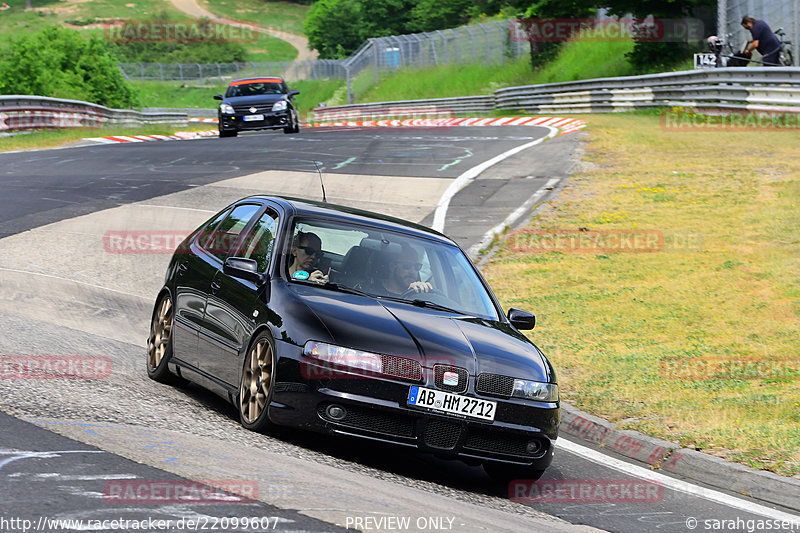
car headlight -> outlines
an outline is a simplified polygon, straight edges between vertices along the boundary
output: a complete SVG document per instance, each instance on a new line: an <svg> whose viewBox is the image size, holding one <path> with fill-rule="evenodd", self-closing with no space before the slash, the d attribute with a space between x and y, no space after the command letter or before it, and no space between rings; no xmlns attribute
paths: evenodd
<svg viewBox="0 0 800 533"><path fill-rule="evenodd" d="M555 402L559 400L558 388L557 384L551 383L546 383L516 379L514 379L512 397L515 397L544 402Z"/></svg>
<svg viewBox="0 0 800 533"><path fill-rule="evenodd" d="M382 374L382 359L381 355L337 346L314 341L308 341L305 345L303 351L304 355L335 365L356 369L370 373Z"/></svg>
<svg viewBox="0 0 800 533"><path fill-rule="evenodd" d="M280 100L273 105L272 110L273 111L275 112L280 111L285 111L287 108L287 101L283 100Z"/></svg>
<svg viewBox="0 0 800 533"><path fill-rule="evenodd" d="M228 104L224 103L220 104L220 109L221 113L226 114L234 114L235 112L232 106Z"/></svg>

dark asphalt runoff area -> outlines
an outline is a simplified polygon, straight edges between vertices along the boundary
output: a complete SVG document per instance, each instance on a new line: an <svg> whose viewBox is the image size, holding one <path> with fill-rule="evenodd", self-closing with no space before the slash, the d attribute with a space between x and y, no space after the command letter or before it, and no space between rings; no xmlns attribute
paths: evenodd
<svg viewBox="0 0 800 533"><path fill-rule="evenodd" d="M453 178L470 168L505 151L546 135L548 129L536 127L455 127L426 129L404 128L385 129L375 128L336 131L308 129L296 136L277 133L244 134L237 138L132 143L88 146L62 149L0 154L0 238L53 222L222 180L268 170L282 170L316 172L317 164L323 175L332 173Z"/></svg>
<svg viewBox="0 0 800 533"><path fill-rule="evenodd" d="M238 138L93 146L0 155L0 238L60 220L268 169L315 172L314 160L324 173L454 178L470 168L505 151L546 135L545 128L513 127L468 127L447 129L305 130L298 135L268 134L243 135ZM0 413L0 519L95 516L98 508L111 519L124 511L102 499L105 484L117 475L142 480L179 480L173 475L81 444ZM734 508L664 486L651 499L621 503L599 503L588 500L529 504L534 508L574 522L616 532L652 531L667 532L710 531L703 519L732 520L743 528L714 528L718 531L747 531L748 521L767 520L768 516ZM508 487L489 486L488 478L476 467L401 450L370 455L370 444L325 441L301 432L289 438L299 446L359 462L406 478L409 485L417 480L432 481L449 490L460 491L460 497L495 495L500 507L508 496ZM489 174L477 180L453 199L454 218L449 218L444 231L449 234L477 219L485 209L513 211L537 187L521 189L521 179L542 186L554 175L565 178L569 170L555 164L554 149L568 151L571 135L541 144L547 148L534 157L524 152L509 160L506 175ZM122 517L234 516L279 516L291 521L291 530L334 531L335 527L257 502L245 504L218 504L126 507ZM635 479L630 475L557 447L554 463L543 479L614 483ZM0 353L19 353L18 339L0 338ZM485 223L487 231L494 221L487 219L476 225L472 239ZM51 416L59 417L58 399L52 398ZM143 357L136 348L129 357ZM209 392L208 403L216 402ZM691 519L699 520L693 529Z"/></svg>
<svg viewBox="0 0 800 533"><path fill-rule="evenodd" d="M143 531L147 532L189 530L222 531L226 530L252 532L268 530L330 532L347 530L302 515L294 511L282 509L240 495L258 495L251 483L232 480L218 486L205 485L187 480L153 467L140 464L59 435L0 412L0 500L2 507L0 514L0 531L10 533L20 531Z"/></svg>

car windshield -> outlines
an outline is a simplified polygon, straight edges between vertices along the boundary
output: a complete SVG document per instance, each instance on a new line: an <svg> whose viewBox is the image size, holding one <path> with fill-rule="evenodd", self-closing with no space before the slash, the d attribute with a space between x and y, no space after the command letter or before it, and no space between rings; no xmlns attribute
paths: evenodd
<svg viewBox="0 0 800 533"><path fill-rule="evenodd" d="M338 221L320 220L301 220L294 223L291 245L287 251L286 264L290 280L301 283L317 283L334 290L358 291L374 297L405 301L413 305L442 309L494 320L498 319L497 311L485 286L469 260L459 248L450 244L401 233Z"/></svg>
<svg viewBox="0 0 800 533"><path fill-rule="evenodd" d="M228 87L225 97L230 97L251 96L273 94L285 94L284 84L278 81L271 82L264 81L260 82L236 82Z"/></svg>

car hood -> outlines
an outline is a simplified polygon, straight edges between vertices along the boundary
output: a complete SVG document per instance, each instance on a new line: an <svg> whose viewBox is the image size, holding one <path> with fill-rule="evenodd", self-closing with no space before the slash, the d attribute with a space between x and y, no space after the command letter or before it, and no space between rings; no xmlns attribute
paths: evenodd
<svg viewBox="0 0 800 533"><path fill-rule="evenodd" d="M228 97L224 98L224 103L227 103L231 105L247 105L261 103L273 103L278 101L287 99L287 95L283 94L267 94L265 95L242 96L236 97Z"/></svg>
<svg viewBox="0 0 800 533"><path fill-rule="evenodd" d="M507 323L418 307L400 302L348 294L314 287L297 287L296 293L332 336L328 341L336 345L370 352L408 357L420 361L424 367L431 368L436 364L452 364L467 369L472 376L485 372L544 382L554 381L552 367L536 346Z"/></svg>

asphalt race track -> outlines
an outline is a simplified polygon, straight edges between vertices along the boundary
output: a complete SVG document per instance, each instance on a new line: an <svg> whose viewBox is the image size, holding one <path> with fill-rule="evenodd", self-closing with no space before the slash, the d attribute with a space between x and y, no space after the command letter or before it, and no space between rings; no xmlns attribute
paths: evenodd
<svg viewBox="0 0 800 533"><path fill-rule="evenodd" d="M788 511L737 495L689 484L670 476L646 498L602 503L576 499L526 505L509 500L508 487L494 485L480 468L374 444L279 429L267 436L242 430L234 407L196 387L172 388L150 381L145 374L144 344L154 297L161 284L169 253L108 248L109 232L187 232L233 200L255 192L321 198L319 166L328 201L358 206L430 225L449 186L483 162L552 133L545 127L461 127L422 129L306 130L297 135L247 134L237 138L92 146L0 154L0 322L0 357L93 356L108 364L107 372L96 379L72 380L0 379L0 477L0 531L21 531L20 522L2 522L16 517L36 524L41 518L167 520L204 520L211 531L332 531L349 528L371 531L647 531L670 532L704 531L704 520L760 520L789 517ZM544 201L558 190L575 165L577 133L539 143L487 169L453 195L442 218L445 231L468 250L528 201ZM633 462L582 442L557 447L555 460L544 479L605 485L644 484ZM133 481L144 483L234 480L256 490L250 500L189 503L115 502L107 498L110 485ZM230 528L233 517L268 520L243 527ZM93 530L120 531L109 523Z"/></svg>

